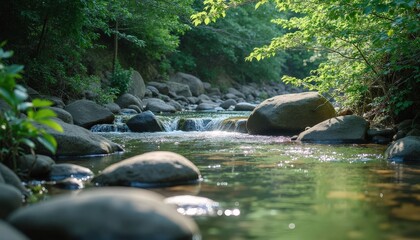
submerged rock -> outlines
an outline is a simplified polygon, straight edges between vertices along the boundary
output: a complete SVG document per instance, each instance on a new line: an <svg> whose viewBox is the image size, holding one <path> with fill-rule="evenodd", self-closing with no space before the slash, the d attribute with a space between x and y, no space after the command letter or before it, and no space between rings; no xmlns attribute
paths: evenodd
<svg viewBox="0 0 420 240"><path fill-rule="evenodd" d="M420 162L420 137L418 136L409 136L400 139L391 144L387 149L385 153L385 157L391 160L399 162Z"/></svg>
<svg viewBox="0 0 420 240"><path fill-rule="evenodd" d="M177 130L186 131L202 131L209 130L205 128L211 121L213 119L198 119L190 118L188 119L180 119L177 126Z"/></svg>
<svg viewBox="0 0 420 240"><path fill-rule="evenodd" d="M134 132L159 132L164 131L162 124L151 111L148 111L141 113L129 119L126 123L129 129Z"/></svg>
<svg viewBox="0 0 420 240"><path fill-rule="evenodd" d="M172 207L164 204L163 199L160 195L149 191L129 188L101 188L83 192L75 196L62 196L23 208L13 213L8 220L12 225L32 239L70 239L125 240L146 239L150 240L171 239L194 239L199 236L199 229L193 220L180 214Z"/></svg>
<svg viewBox="0 0 420 240"><path fill-rule="evenodd" d="M65 179L72 178L83 180L86 180L92 178L94 174L93 173L90 169L78 165L67 163L59 163L61 164L57 164L53 165L50 174L49 179L53 181L60 181Z"/></svg>
<svg viewBox="0 0 420 240"><path fill-rule="evenodd" d="M178 212L184 215L193 216L213 216L217 214L217 211L221 209L219 203L212 200L208 198L189 195L183 195L179 196L170 197L165 199L165 203L176 206Z"/></svg>
<svg viewBox="0 0 420 240"><path fill-rule="evenodd" d="M299 134L298 141L307 142L334 143L362 143L366 141L366 135L369 125L369 124L363 117L352 115L346 115L333 118L326 120L310 128Z"/></svg>
<svg viewBox="0 0 420 240"><path fill-rule="evenodd" d="M195 183L200 179L200 173L198 169L194 164L184 157L178 154L172 152L159 151L155 152L151 152L136 156L111 165L103 170L103 171L91 181L100 185L117 186L153 187L157 187L179 185Z"/></svg>
<svg viewBox="0 0 420 240"><path fill-rule="evenodd" d="M307 127L313 126L325 120L336 116L335 110L331 103L319 94L316 92L306 92L304 93L280 95L266 100L256 107L249 117L247 124L248 131L252 134L288 134L295 134L301 132Z"/></svg>

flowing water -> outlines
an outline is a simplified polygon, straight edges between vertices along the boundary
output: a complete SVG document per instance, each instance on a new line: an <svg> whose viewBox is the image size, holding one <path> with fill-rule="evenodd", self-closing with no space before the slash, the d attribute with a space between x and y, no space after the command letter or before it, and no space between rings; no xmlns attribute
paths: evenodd
<svg viewBox="0 0 420 240"><path fill-rule="evenodd" d="M200 169L203 179L199 185L182 186L160 189L151 189L167 196L194 195L209 198L219 203L219 207L212 216L194 216L204 239L372 239L420 239L420 166L392 163L384 159L383 154L386 147L381 145L323 145L295 143L286 137L254 136L235 132L213 131L174 131L175 122L186 116L161 116L167 120L166 128L168 132L150 133L132 133L128 132L100 133L104 136L124 146L126 151L121 154L100 157L68 159L63 161L78 164L90 168L96 174L109 165L135 155L157 150L172 151L187 157ZM205 118L217 118L209 113ZM198 119L204 116L194 116Z"/></svg>

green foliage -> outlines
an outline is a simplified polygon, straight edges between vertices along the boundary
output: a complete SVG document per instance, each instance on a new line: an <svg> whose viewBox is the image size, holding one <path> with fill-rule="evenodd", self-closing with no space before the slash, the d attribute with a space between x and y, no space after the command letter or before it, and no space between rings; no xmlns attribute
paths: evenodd
<svg viewBox="0 0 420 240"><path fill-rule="evenodd" d="M21 62L26 66L25 77L26 84L34 87L42 92L69 99L76 97L81 94L73 83L75 79L87 79L92 71L85 60L89 50L100 46L109 48L117 53L118 49L110 44L116 35L120 47L130 52L128 61L133 65L158 65L167 53L174 51L179 43L179 35L185 32L190 27L185 23L192 12L191 0L178 0L170 2L163 0L138 1L134 0L47 0L43 1L21 0L4 0L0 9L0 30L2 38L10 42L10 46L17 53L15 57L16 61ZM98 71L108 71L112 69L102 69Z"/></svg>
<svg viewBox="0 0 420 240"><path fill-rule="evenodd" d="M132 69L128 69L128 70L122 68L120 64L117 62L114 73L112 75L110 81L111 88L116 90L117 94L117 95L121 95L127 92L129 86L131 82Z"/></svg>
<svg viewBox="0 0 420 240"><path fill-rule="evenodd" d="M256 49L249 55L248 60L259 60L275 56L280 51L287 49L299 49L304 48L313 50L325 56L325 60L311 76L301 79L285 76L283 81L300 85L329 94L345 106L351 107L359 113L367 112L373 118L384 119L383 114L397 117L406 113L413 115L418 111L419 101L419 88L420 64L419 35L420 25L418 19L420 3L414 0L360 0L356 1L342 0L316 0L314 1L273 1L279 11L296 13L292 16L277 18L271 21L288 30L288 33L273 38L270 43ZM243 0L233 1L207 1L203 12L197 13L191 17L195 24L207 23L206 18L212 20L225 15L226 9L234 5L247 2ZM257 7L271 1L265 0L257 2ZM377 104L382 100L384 104Z"/></svg>
<svg viewBox="0 0 420 240"><path fill-rule="evenodd" d="M256 45L267 44L275 36L284 34L286 31L268 22L274 17L280 17L285 15L278 12L272 5L261 6L256 12L252 4L247 4L233 9L227 14L225 18L220 20L216 23L212 22L205 26L194 27L181 38L181 44L178 52L170 57L174 71L182 71L192 73L207 81L214 81L223 75L229 76L232 80L240 82L259 82L280 80L281 76L286 73L296 76L307 76L312 65L303 66L303 60L309 57L311 53L307 51L296 51L292 52L280 51L276 56L265 61L245 61L245 57L251 53ZM195 7L199 9L203 7L200 1L196 1Z"/></svg>
<svg viewBox="0 0 420 240"><path fill-rule="evenodd" d="M51 106L52 102L45 100L35 99L30 102L27 101L28 95L25 88L20 85L16 84L16 79L21 78L20 73L24 67L17 65L5 65L1 61L12 56L12 52L4 50L0 47L0 101L3 100L6 104L0 112L0 161L15 169L17 160L20 155L24 153L24 147L28 148L33 152L36 146L34 141L36 140L52 153L55 153L57 144L53 136L46 132L45 130L38 127L39 125L48 127L58 131L63 131L61 126L51 119L57 115L51 110L44 107ZM22 112L27 116L21 116Z"/></svg>

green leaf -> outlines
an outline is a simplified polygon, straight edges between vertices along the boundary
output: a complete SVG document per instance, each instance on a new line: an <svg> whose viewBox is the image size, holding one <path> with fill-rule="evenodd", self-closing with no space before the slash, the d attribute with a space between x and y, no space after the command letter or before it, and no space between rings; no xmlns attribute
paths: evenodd
<svg viewBox="0 0 420 240"><path fill-rule="evenodd" d="M24 138L19 141L24 144L30 148L32 149L35 148L35 143L32 141L26 138Z"/></svg>
<svg viewBox="0 0 420 240"><path fill-rule="evenodd" d="M42 136L38 136L37 139L39 143L40 143L52 153L55 154L57 146L57 143L55 139L52 135L48 134L43 134Z"/></svg>
<svg viewBox="0 0 420 240"><path fill-rule="evenodd" d="M55 117L57 116L55 112L50 109L41 109L37 111L36 111L34 115L34 119L36 120L40 120L42 119Z"/></svg>
<svg viewBox="0 0 420 240"><path fill-rule="evenodd" d="M207 17L204 19L204 22L207 26L210 22L210 19L211 18Z"/></svg>
<svg viewBox="0 0 420 240"><path fill-rule="evenodd" d="M55 121L51 119L48 119L44 120L38 120L37 122L44 125L49 127L54 130L58 132L62 132L64 131L61 125Z"/></svg>
<svg viewBox="0 0 420 240"><path fill-rule="evenodd" d="M33 100L32 99L32 103L35 108L42 107L47 107L52 105L53 103L53 102L49 100L39 99L38 98Z"/></svg>

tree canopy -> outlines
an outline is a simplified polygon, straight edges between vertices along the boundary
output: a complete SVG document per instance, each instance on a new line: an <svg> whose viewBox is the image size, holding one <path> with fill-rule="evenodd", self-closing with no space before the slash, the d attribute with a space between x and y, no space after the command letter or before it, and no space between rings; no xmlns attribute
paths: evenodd
<svg viewBox="0 0 420 240"><path fill-rule="evenodd" d="M418 112L419 102L419 84L420 79L419 64L420 59L419 42L419 16L420 4L414 0L342 0L280 1L261 0L255 2L255 9L272 1L278 11L296 13L290 17L272 18L272 22L288 30L288 33L274 37L270 43L256 48L247 58L247 60L260 60L274 56L285 49L310 49L325 56L325 60L313 71L311 76L300 79L288 76L283 77L284 81L322 92L331 96L344 105L353 109L360 113L368 112L366 116L379 121L388 121L387 117L391 116L397 117L412 116ZM241 0L232 1L216 0L204 0L205 6L202 12L197 13L192 16L194 24L208 24L226 16L226 10L249 1Z"/></svg>

